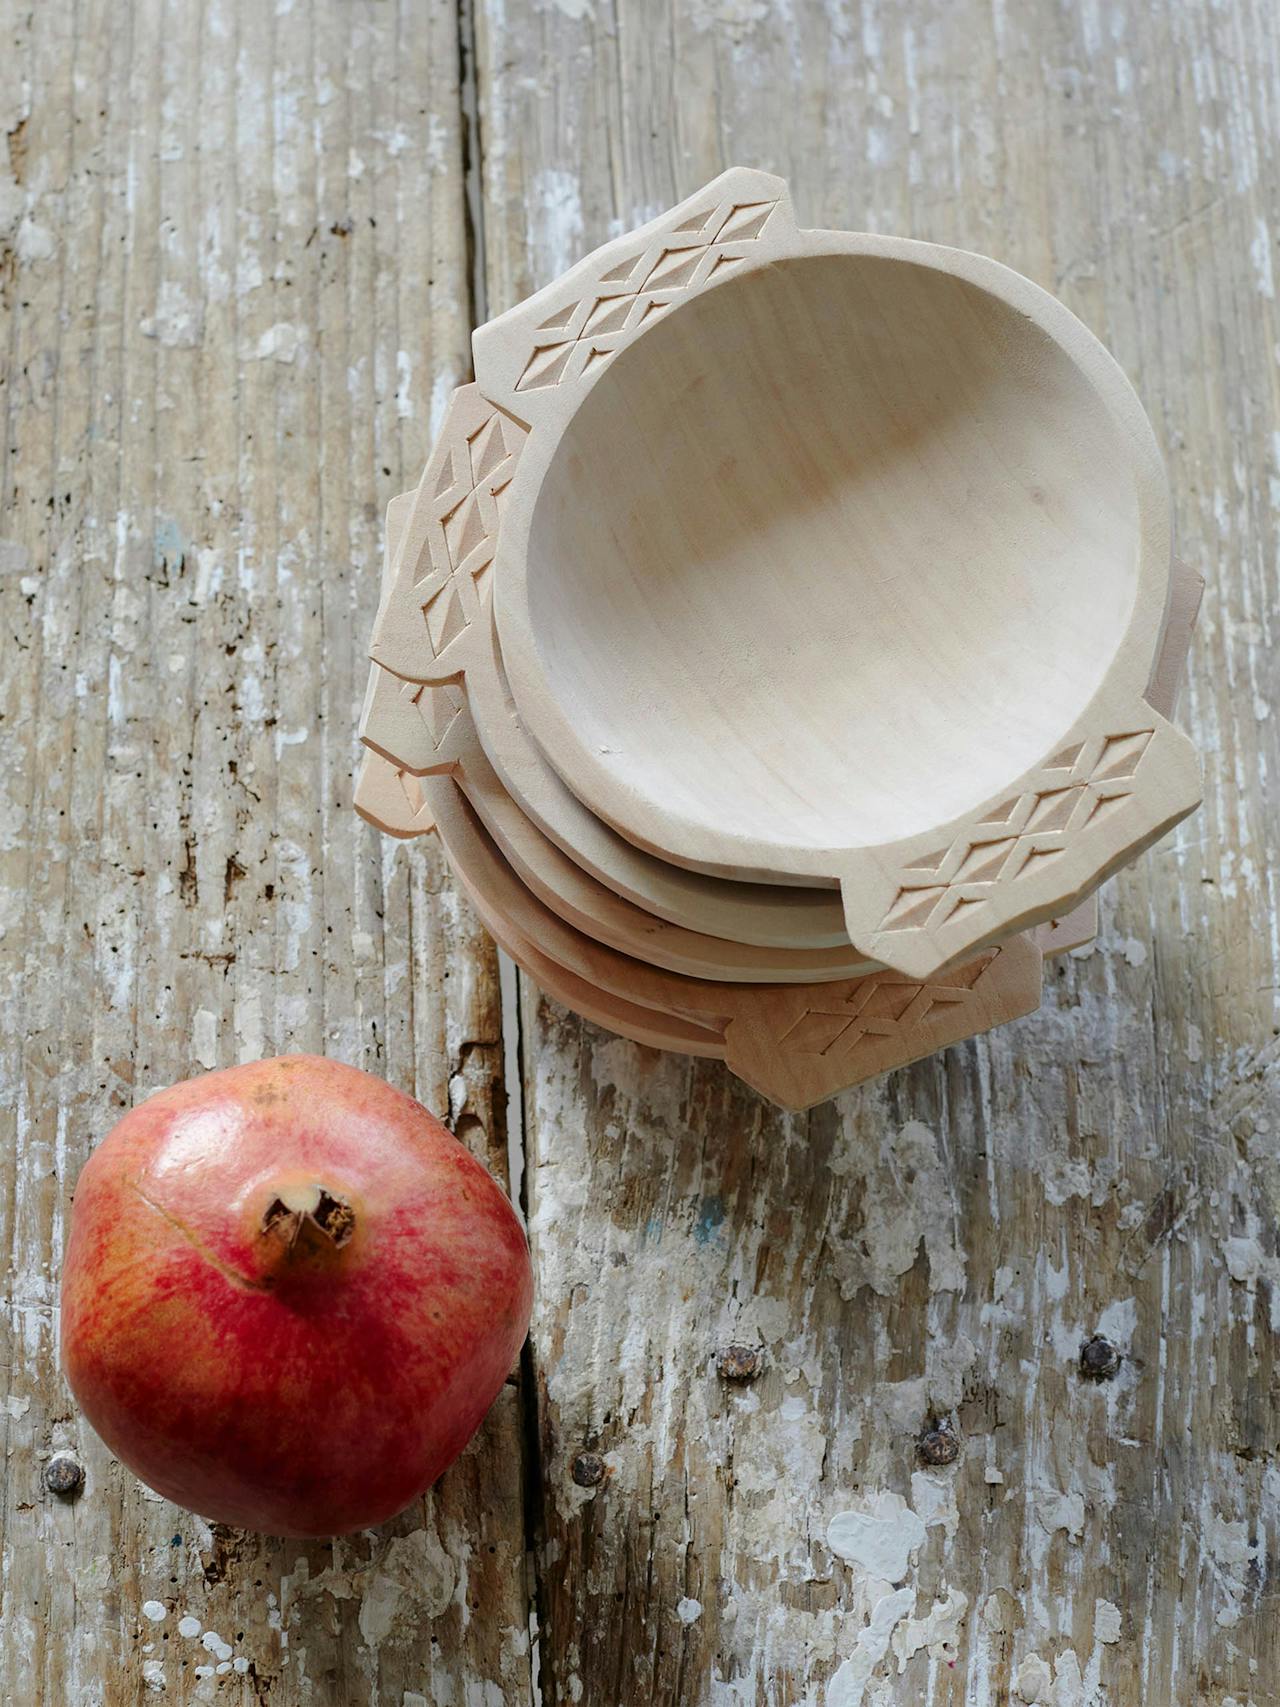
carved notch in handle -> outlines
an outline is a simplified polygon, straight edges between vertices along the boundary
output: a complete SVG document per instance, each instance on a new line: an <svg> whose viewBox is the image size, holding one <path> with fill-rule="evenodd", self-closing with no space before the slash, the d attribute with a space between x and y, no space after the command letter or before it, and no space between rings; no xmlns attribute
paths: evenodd
<svg viewBox="0 0 1280 1707"><path fill-rule="evenodd" d="M527 435L524 426L487 400L476 385L457 388L449 401L442 427L408 511L394 518L403 531L395 545L388 539L391 566L375 623L370 655L375 663L410 682L439 683L460 676L474 660L482 626L481 613L496 551L503 502Z"/></svg>
<svg viewBox="0 0 1280 1707"><path fill-rule="evenodd" d="M376 828L397 838L407 839L434 831L435 822L420 782L376 752L366 751L362 756L354 797L356 811Z"/></svg>

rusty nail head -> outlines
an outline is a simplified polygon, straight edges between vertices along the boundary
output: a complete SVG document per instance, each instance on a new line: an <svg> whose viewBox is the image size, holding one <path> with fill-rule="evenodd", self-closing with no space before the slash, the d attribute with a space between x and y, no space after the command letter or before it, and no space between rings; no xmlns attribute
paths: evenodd
<svg viewBox="0 0 1280 1707"><path fill-rule="evenodd" d="M574 1458L571 1469L572 1480L579 1486L586 1488L598 1486L605 1477L605 1467L603 1459L596 1452L581 1452Z"/></svg>
<svg viewBox="0 0 1280 1707"><path fill-rule="evenodd" d="M763 1347L737 1343L731 1343L718 1348L716 1355L716 1366L718 1374L724 1379L737 1382L744 1382L756 1379L762 1371L764 1360Z"/></svg>
<svg viewBox="0 0 1280 1707"><path fill-rule="evenodd" d="M927 1430L918 1438L917 1445L920 1457L927 1464L940 1466L954 1463L959 1454L959 1440L948 1428L934 1427Z"/></svg>
<svg viewBox="0 0 1280 1707"><path fill-rule="evenodd" d="M84 1480L84 1470L79 1461L69 1453L59 1453L52 1457L46 1465L43 1474L44 1483L49 1491L65 1499L73 1498L82 1488Z"/></svg>
<svg viewBox="0 0 1280 1707"><path fill-rule="evenodd" d="M1083 1374L1097 1380L1109 1379L1117 1373L1122 1361L1122 1354L1107 1338L1096 1334L1080 1348L1080 1366Z"/></svg>

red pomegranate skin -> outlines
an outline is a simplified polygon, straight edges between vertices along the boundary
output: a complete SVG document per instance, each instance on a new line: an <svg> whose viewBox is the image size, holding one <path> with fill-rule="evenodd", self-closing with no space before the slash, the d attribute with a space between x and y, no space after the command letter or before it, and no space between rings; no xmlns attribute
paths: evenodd
<svg viewBox="0 0 1280 1707"><path fill-rule="evenodd" d="M518 1357L530 1316L533 1275L517 1216L493 1179L425 1108L375 1077L326 1058L290 1055L209 1073L152 1096L127 1114L93 1153L76 1186L62 1281L62 1356L75 1399L106 1444L148 1487L214 1521L285 1536L321 1537L375 1525L400 1511L439 1477L474 1433Z"/></svg>

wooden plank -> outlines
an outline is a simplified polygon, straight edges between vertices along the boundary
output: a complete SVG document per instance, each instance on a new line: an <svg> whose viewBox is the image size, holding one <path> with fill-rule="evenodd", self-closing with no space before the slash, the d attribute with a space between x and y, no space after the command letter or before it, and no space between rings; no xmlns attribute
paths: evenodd
<svg viewBox="0 0 1280 1707"><path fill-rule="evenodd" d="M0 66L9 171L0 182L5 317L3 789L0 963L4 997L0 1240L8 1259L0 1350L6 1393L0 1620L0 1699L17 1704L197 1701L491 1703L529 1698L519 1394L509 1385L474 1445L429 1498L379 1533L318 1546L266 1541L211 1528L146 1494L88 1433L56 1369L56 1284L71 1187L89 1148L145 1092L202 1068L287 1049L327 1050L419 1093L503 1177L506 1143L496 959L429 847L384 844L350 810L365 643L376 601L384 504L416 477L431 431L433 387L463 373L469 324L457 24L453 7L239 0L90 0L76 7L6 8L15 42ZM46 1494L40 1472L59 1446L82 1456L87 1486L74 1506Z"/></svg>
<svg viewBox="0 0 1280 1707"><path fill-rule="evenodd" d="M1277 821L1276 460L1277 13L1263 0L987 5L975 0L914 0L909 6L554 0L534 8L478 5L488 309L497 313L598 243L739 162L787 174L802 219L956 243L993 253L1054 289L1096 329L1135 378L1169 457L1181 550L1209 581L1184 715L1207 755L1204 811L1106 892L1099 945L1058 966L1041 1015L794 1120L773 1114L712 1067L614 1041L523 991L528 1197L539 1290L534 1336L543 1486L538 1558L542 1694L547 1703L773 1704L1278 1701L1280 1650L1267 1587L1280 1519L1277 1407L1277 896L1268 845ZM910 1526L895 1499L914 1509L926 1537L894 1600L866 1542ZM732 1385L716 1374L716 1350L733 1339L764 1348L760 1379ZM1079 1346L1101 1331L1124 1352L1118 1376L1095 1384L1079 1374ZM955 1465L926 1468L915 1437L941 1417L962 1441ZM848 1560L828 1542L830 1520L847 1510L872 1514Z"/></svg>

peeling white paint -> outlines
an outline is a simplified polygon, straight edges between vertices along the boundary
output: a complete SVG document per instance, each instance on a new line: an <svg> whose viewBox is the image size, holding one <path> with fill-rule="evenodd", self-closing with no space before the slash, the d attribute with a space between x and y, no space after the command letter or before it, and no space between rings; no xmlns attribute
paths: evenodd
<svg viewBox="0 0 1280 1707"><path fill-rule="evenodd" d="M1035 1517L1045 1532L1051 1535L1063 1529L1072 1541L1079 1541L1083 1533L1085 1512L1083 1496L1078 1492L1066 1493L1054 1490L1036 1492L1035 1501Z"/></svg>
<svg viewBox="0 0 1280 1707"><path fill-rule="evenodd" d="M1271 237L1267 221L1259 215L1255 222L1255 233L1250 250L1258 294L1266 300L1271 301L1275 299L1275 292Z"/></svg>
<svg viewBox="0 0 1280 1707"><path fill-rule="evenodd" d="M198 306L191 301L183 287L176 280L166 280L161 283L157 296L154 314L141 318L140 329L143 335L171 348L195 348L200 344L202 337L202 315Z"/></svg>
<svg viewBox="0 0 1280 1707"><path fill-rule="evenodd" d="M312 1578L306 1558L299 1557L287 1581L287 1597L282 1594L281 1609L282 1626L290 1621L293 1609L322 1595L358 1602L357 1622L363 1640L375 1649L398 1624L436 1618L451 1604L459 1581L457 1561L445 1549L434 1529L419 1529L380 1544L367 1562L346 1564L336 1562Z"/></svg>
<svg viewBox="0 0 1280 1707"><path fill-rule="evenodd" d="M895 1291L899 1278L913 1267L922 1244L929 1260L930 1292L963 1290L966 1260L960 1244L952 1178L936 1136L923 1122L911 1120L896 1133L889 1127L881 1138L879 1156L863 1154L852 1127L844 1129L830 1164L835 1175L855 1174L863 1178L862 1223L855 1237L832 1241L843 1294L849 1298L864 1284L885 1295Z"/></svg>
<svg viewBox="0 0 1280 1707"><path fill-rule="evenodd" d="M397 352L396 361L397 382L396 387L396 410L397 418L403 420L414 419L414 408L412 394L412 381L413 373L412 362L409 352L402 349Z"/></svg>
<svg viewBox="0 0 1280 1707"><path fill-rule="evenodd" d="M540 285L559 275L580 258L583 234L583 215L579 182L575 173L547 167L536 174L528 207L528 246L537 268L537 281Z"/></svg>
<svg viewBox="0 0 1280 1707"><path fill-rule="evenodd" d="M1013 1677L1013 1688L1023 1702L1035 1707L1049 1702L1052 1683L1052 1674L1048 1663L1036 1653L1026 1655L1018 1666Z"/></svg>
<svg viewBox="0 0 1280 1707"><path fill-rule="evenodd" d="M968 1608L968 1597L959 1590L950 1589L943 1600L934 1603L923 1619L908 1619L895 1631L892 1643L900 1674L904 1672L910 1659L922 1648L927 1650L931 1658L949 1663L955 1660L960 1630Z"/></svg>
<svg viewBox="0 0 1280 1707"><path fill-rule="evenodd" d="M1224 1628L1233 1628L1241 1621L1246 1598L1250 1595L1249 1575L1261 1557L1260 1543L1252 1537L1251 1524L1242 1519L1228 1518L1216 1509L1210 1491L1206 1490L1201 1509L1203 1545L1214 1569L1219 1601L1215 1615L1216 1624Z"/></svg>
<svg viewBox="0 0 1280 1707"><path fill-rule="evenodd" d="M955 1536L960 1522L956 1499L956 1484L954 1478L942 1478L923 1472L914 1472L911 1477L912 1505L926 1529L936 1525L941 1526L948 1541Z"/></svg>
<svg viewBox="0 0 1280 1707"><path fill-rule="evenodd" d="M1109 1645L1119 1642L1122 1633L1123 1623L1121 1611L1115 1604L1106 1599L1098 1599L1095 1603L1094 1630L1095 1641Z"/></svg>
<svg viewBox="0 0 1280 1707"><path fill-rule="evenodd" d="M16 251L19 261L29 264L50 259L57 252L57 243L52 230L29 217L23 218L18 228L16 244Z"/></svg>
<svg viewBox="0 0 1280 1707"><path fill-rule="evenodd" d="M1263 1277L1272 1278L1275 1270L1276 1258L1270 1258L1264 1253L1258 1240L1251 1236L1230 1236L1222 1244L1223 1256L1232 1279L1240 1284L1253 1284Z"/></svg>
<svg viewBox="0 0 1280 1707"><path fill-rule="evenodd" d="M857 1633L854 1653L844 1660L833 1675L827 1689L826 1699L827 1707L860 1707L873 1672L885 1657L896 1626L915 1606L915 1589L904 1587L891 1594L881 1597L874 1603L869 1622Z"/></svg>
<svg viewBox="0 0 1280 1707"><path fill-rule="evenodd" d="M256 360L272 359L282 364L292 364L305 344L307 335L305 328L289 322L277 322L260 335L253 353Z"/></svg>
<svg viewBox="0 0 1280 1707"><path fill-rule="evenodd" d="M216 1068L219 1060L218 1047L218 1016L209 1009L201 1008L194 1014L192 1024L192 1056L196 1062L207 1070Z"/></svg>
<svg viewBox="0 0 1280 1707"><path fill-rule="evenodd" d="M265 1052L265 1034L262 991L255 987L239 987L236 993L233 1011L233 1031L237 1041L237 1060L240 1064L261 1059Z"/></svg>
<svg viewBox="0 0 1280 1707"><path fill-rule="evenodd" d="M831 1518L827 1530L827 1544L837 1556L860 1567L872 1577L890 1584L899 1583L906 1576L913 1554L925 1540L925 1523L898 1493L883 1489L872 1498L868 1509L842 1511Z"/></svg>

